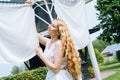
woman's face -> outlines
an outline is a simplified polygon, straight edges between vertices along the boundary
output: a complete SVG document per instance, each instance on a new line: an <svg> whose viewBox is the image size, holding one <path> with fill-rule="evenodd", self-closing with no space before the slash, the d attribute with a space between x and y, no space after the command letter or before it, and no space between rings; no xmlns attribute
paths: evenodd
<svg viewBox="0 0 120 80"><path fill-rule="evenodd" d="M58 35L59 30L57 24L58 26L58 24L57 20L54 20L52 24L48 26L48 33L51 35Z"/></svg>

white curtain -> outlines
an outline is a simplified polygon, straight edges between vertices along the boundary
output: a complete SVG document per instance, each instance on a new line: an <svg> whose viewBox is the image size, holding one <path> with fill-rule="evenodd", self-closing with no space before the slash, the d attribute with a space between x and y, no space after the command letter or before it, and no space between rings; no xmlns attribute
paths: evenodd
<svg viewBox="0 0 120 80"><path fill-rule="evenodd" d="M85 8L85 0L75 0L68 3L68 0L53 0L53 3L55 7L55 10L57 14L59 19L63 19L67 24L69 28L69 30L73 39L74 39L75 44L77 49L80 49L85 47L88 43L89 39L88 34L89 36L87 25L86 15Z"/></svg>
<svg viewBox="0 0 120 80"><path fill-rule="evenodd" d="M2 4L1 2L0 7L0 63L10 63L15 64L22 63L27 60L33 57L34 55L35 57L35 49L38 43L37 33L35 25L34 12L31 6L30 5L22 4L4 4L6 3Z"/></svg>

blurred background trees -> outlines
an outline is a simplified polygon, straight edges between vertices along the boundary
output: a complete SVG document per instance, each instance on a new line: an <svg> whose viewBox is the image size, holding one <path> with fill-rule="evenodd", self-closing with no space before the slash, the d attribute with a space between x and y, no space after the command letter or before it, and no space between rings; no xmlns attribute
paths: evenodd
<svg viewBox="0 0 120 80"><path fill-rule="evenodd" d="M120 26L120 0L97 0L97 5L95 6L96 8L99 12L97 15L98 15L98 20L99 18L100 22L96 27L97 27L103 30L103 32L100 36L99 39L101 39L107 42L112 43L120 43L120 28L119 30Z"/></svg>

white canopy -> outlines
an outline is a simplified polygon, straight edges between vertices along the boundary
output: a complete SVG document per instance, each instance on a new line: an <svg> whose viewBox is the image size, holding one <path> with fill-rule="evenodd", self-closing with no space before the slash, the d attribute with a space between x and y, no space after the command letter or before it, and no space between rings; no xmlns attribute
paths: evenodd
<svg viewBox="0 0 120 80"><path fill-rule="evenodd" d="M10 63L14 64L21 63L31 58L35 55L35 49L38 43L37 37L37 33L35 25L34 14L34 12L31 6L30 8L30 5L20 4L21 5L11 4L0 4L0 63Z"/></svg>
<svg viewBox="0 0 120 80"><path fill-rule="evenodd" d="M34 56L35 56L35 49L38 43L37 37L37 33L35 25L34 14L34 12L31 6L30 5L22 4L4 4L0 4L0 63L21 63L27 60L28 60ZM61 0L54 0L53 3L55 7L55 10L59 18L65 20L66 23L68 24L69 30L73 38L77 48L80 49L85 47L88 43L89 39L88 34L87 23L85 15L85 1L83 0L75 0L77 1L74 5L72 4L67 5L60 1L63 1ZM73 6L68 6L71 5Z"/></svg>
<svg viewBox="0 0 120 80"><path fill-rule="evenodd" d="M71 2L68 0L54 0L53 3L55 7L55 10L58 16L58 18L64 20L67 24L71 35L74 40L74 41L76 45L77 49L81 49L85 47L88 43L89 41L89 39L88 34L89 36L88 30L86 16L85 2L84 0L71 0ZM74 3L72 2L74 1Z"/></svg>

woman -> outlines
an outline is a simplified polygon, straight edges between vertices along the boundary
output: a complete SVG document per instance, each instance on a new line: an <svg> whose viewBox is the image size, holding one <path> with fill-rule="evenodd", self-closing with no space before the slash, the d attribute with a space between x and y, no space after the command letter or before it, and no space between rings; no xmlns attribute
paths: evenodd
<svg viewBox="0 0 120 80"><path fill-rule="evenodd" d="M43 52L41 48L37 46L36 53L43 61L46 65L48 69L48 74L47 72L46 80L82 80L81 77L81 64L79 54L77 50L76 51L75 46L71 37L70 36L67 26L63 20L57 20L59 19L55 20L54 20L52 24L48 26L48 32L51 37L51 39L46 38L41 36L40 34L39 36L39 40L42 44L46 46L44 53Z"/></svg>

